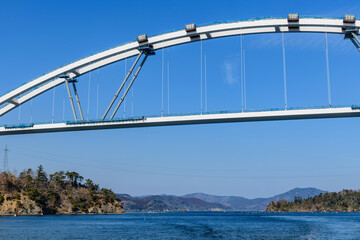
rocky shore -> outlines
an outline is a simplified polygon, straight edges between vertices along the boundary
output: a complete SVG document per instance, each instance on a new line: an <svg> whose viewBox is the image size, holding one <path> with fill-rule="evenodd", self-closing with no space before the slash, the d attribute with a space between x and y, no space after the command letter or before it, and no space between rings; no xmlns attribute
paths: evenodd
<svg viewBox="0 0 360 240"><path fill-rule="evenodd" d="M20 200L12 199L12 196L5 194L4 197L5 198L3 202L0 206L0 216L11 216L18 215L16 216L37 215L44 215L42 208L36 205L35 201L31 200L28 196L20 194ZM64 203L58 207L56 212L52 214L61 215L71 215L94 214L123 214L124 210L122 206L120 201L115 201L112 203L102 204L97 206L93 206L88 208L85 210L76 209L78 210L73 210L72 205L69 201L63 201Z"/></svg>
<svg viewBox="0 0 360 240"><path fill-rule="evenodd" d="M13 215L17 216L24 215L45 215L50 214L54 215L95 214L123 214L124 212L121 202L110 189L102 188L100 189L98 185L93 183L91 179L86 179L83 185L84 178L75 172L67 172L61 171L48 175L44 171L41 165L36 172L30 169L23 171L17 177L14 173L4 172L0 173L0 215L5 216Z"/></svg>

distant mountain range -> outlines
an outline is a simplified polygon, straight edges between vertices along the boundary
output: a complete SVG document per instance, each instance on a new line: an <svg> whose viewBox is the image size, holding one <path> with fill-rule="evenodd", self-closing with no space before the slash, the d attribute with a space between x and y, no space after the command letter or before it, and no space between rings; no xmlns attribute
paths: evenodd
<svg viewBox="0 0 360 240"><path fill-rule="evenodd" d="M196 193L185 195L184 197L196 198L212 203L218 203L230 208L234 211L265 211L268 204L274 201L284 200L289 201L293 201L295 196L297 197L306 198L315 196L321 193L326 193L326 191L314 188L295 188L291 190L284 193L267 198L262 198L248 199L243 197L235 196L221 196L211 195L200 193Z"/></svg>
<svg viewBox="0 0 360 240"><path fill-rule="evenodd" d="M213 203L207 202L197 198L187 197L183 197L168 195L155 195L143 197L133 197L129 195L125 194L119 194L116 196L120 198L124 208L126 212L155 212L178 211L231 211L231 208L218 203Z"/></svg>
<svg viewBox="0 0 360 240"><path fill-rule="evenodd" d="M154 195L139 197L135 197L125 194L119 194L116 196L121 198L124 209L128 212L153 212L176 211L265 211L268 204L274 201L282 200L293 201L295 196L296 197L306 198L315 196L327 192L314 188L295 188L284 193L267 198L260 198L250 199L238 196L219 196L200 193L187 194L183 196L165 195Z"/></svg>

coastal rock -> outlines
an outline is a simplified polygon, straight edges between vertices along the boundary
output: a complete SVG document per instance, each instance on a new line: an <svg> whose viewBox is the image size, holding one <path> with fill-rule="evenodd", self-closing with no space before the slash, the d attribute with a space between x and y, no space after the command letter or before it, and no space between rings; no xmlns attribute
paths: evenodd
<svg viewBox="0 0 360 240"><path fill-rule="evenodd" d="M34 215L57 214L120 214L124 213L121 201L110 189L102 188L100 189L98 185L93 183L90 179L86 179L86 184L81 184L82 176L75 172L67 172L61 171L50 174L50 179L40 166L36 173L30 169L22 172L17 176L14 174L7 172L0 173L0 215Z"/></svg>

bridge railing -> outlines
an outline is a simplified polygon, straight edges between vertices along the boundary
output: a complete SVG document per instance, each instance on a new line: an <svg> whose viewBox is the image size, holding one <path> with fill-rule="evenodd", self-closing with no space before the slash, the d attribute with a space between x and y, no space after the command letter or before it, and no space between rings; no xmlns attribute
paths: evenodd
<svg viewBox="0 0 360 240"><path fill-rule="evenodd" d="M271 108L257 109L250 109L245 111L237 110L210 111L201 113L202 112L179 113L169 114L165 114L161 115L161 114L136 117L110 119L100 120L102 119L84 120L73 121L41 122L25 123L10 125L1 125L6 129L20 129L31 128L35 125L46 124L53 124L64 123L67 125L79 125L90 124L113 123L120 123L139 122L144 121L149 118L173 117L182 116L195 116L220 114L241 113L268 112L285 111L299 110L322 109L350 108L354 110L360 110L360 104L353 104L349 105L335 105L330 107L329 105L312 106L304 107L289 107L286 109L282 107Z"/></svg>

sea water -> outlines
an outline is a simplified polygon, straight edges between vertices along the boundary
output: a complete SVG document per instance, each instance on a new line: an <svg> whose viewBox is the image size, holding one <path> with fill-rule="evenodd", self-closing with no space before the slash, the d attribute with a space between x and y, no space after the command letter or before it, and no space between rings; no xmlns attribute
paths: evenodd
<svg viewBox="0 0 360 240"><path fill-rule="evenodd" d="M260 213L238 212L181 212L177 213L135 213L120 215L93 215L71 216L32 216L10 217L0 217L0 239L128 239L360 239L360 213Z"/></svg>

